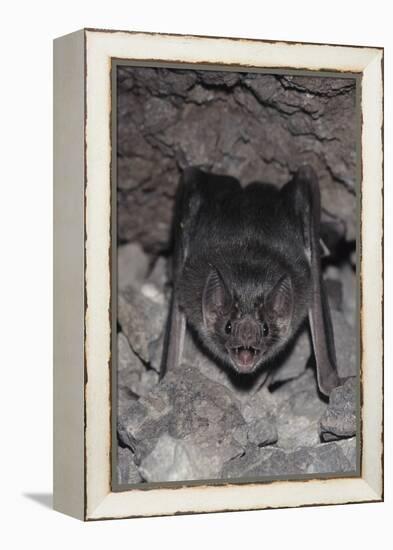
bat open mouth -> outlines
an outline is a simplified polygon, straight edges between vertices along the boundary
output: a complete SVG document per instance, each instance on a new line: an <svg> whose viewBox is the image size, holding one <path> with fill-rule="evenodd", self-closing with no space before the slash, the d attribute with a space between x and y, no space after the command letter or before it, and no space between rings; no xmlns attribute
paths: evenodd
<svg viewBox="0 0 393 550"><path fill-rule="evenodd" d="M242 346L238 346L230 349L230 355L232 360L235 365L236 369L240 372L245 373L252 371L256 365L261 355L261 350L257 348L251 346L247 347Z"/></svg>

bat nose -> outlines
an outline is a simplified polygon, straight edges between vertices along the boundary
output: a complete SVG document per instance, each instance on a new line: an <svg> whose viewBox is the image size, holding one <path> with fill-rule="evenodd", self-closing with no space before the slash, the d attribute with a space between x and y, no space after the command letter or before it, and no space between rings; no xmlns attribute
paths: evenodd
<svg viewBox="0 0 393 550"><path fill-rule="evenodd" d="M236 337L242 342L244 346L255 346L256 342L258 342L258 326L256 322L252 319L248 318L243 318L237 325L237 332Z"/></svg>

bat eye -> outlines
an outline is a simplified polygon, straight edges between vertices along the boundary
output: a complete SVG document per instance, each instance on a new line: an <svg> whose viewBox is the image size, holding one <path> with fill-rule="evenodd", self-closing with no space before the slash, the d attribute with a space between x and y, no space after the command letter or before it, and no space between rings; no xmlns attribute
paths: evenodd
<svg viewBox="0 0 393 550"><path fill-rule="evenodd" d="M268 336L269 332L269 328L267 324L267 323L264 322L262 326L262 332L264 337Z"/></svg>
<svg viewBox="0 0 393 550"><path fill-rule="evenodd" d="M225 327L225 332L228 334L230 334L232 330L232 328L231 321L228 321Z"/></svg>

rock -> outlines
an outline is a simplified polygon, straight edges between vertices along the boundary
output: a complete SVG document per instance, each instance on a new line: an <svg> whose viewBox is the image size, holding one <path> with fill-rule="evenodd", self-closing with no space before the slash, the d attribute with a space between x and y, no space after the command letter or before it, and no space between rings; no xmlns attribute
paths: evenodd
<svg viewBox="0 0 393 550"><path fill-rule="evenodd" d="M284 385L274 392L276 403L276 417L278 436L278 446L287 449L296 449L299 447L308 447L316 445L320 442L319 433L319 421L327 406L318 393L315 374L312 369L308 369L302 376L295 380Z"/></svg>
<svg viewBox="0 0 393 550"><path fill-rule="evenodd" d="M132 452L129 449L118 446L117 451L117 482L120 484L133 484L140 483L144 481L138 470L137 466L135 465Z"/></svg>
<svg viewBox="0 0 393 550"><path fill-rule="evenodd" d="M218 428L213 424L209 424L208 428L201 428L195 432L185 437L183 441L187 447L187 451L193 466L194 475L194 479L215 479L219 478L224 463L239 456L244 452L244 448L233 436L232 430L226 430L222 425Z"/></svg>
<svg viewBox="0 0 393 550"><path fill-rule="evenodd" d="M306 325L296 338L291 346L287 349L280 362L271 375L269 379L269 385L271 386L276 383L290 380L299 376L306 370L306 367L312 353L311 343L308 328Z"/></svg>
<svg viewBox="0 0 393 550"><path fill-rule="evenodd" d="M182 481L196 479L193 467L188 455L186 446L182 440L174 438L165 433L160 438L151 453L143 459L140 466L140 470L144 478L147 482L172 481Z"/></svg>
<svg viewBox="0 0 393 550"><path fill-rule="evenodd" d="M329 265L325 272L325 278L331 286L331 281L337 281L336 284L341 286L341 304L337 307L334 300L330 302L332 308L343 312L346 323L352 328L356 328L357 312L356 281L356 272L349 261L344 261L339 266ZM349 258L351 261L352 253Z"/></svg>
<svg viewBox="0 0 393 550"><path fill-rule="evenodd" d="M222 473L222 478L246 478L250 477L257 478L261 478L282 475L288 472L288 462L287 455L284 450L274 447L267 447L259 448L251 445L246 449L246 453L240 457L231 461L224 466Z"/></svg>
<svg viewBox="0 0 393 550"><path fill-rule="evenodd" d="M163 353L163 348L165 336L164 330L158 338L149 343L148 350L149 362L153 369L158 373L160 372Z"/></svg>
<svg viewBox="0 0 393 550"><path fill-rule="evenodd" d="M155 479L167 472L176 472L176 465L170 461L179 460L179 468L181 472L188 471L187 475L194 479L219 476L223 463L243 452L243 447L234 436L235 429L245 426L245 421L239 409L239 403L226 388L206 378L196 368L183 363L178 369L169 371L163 380L147 395L132 403L119 419L118 432L121 441L135 453L135 461L141 468L142 475L148 479ZM158 473L153 471L153 465L162 462ZM166 481L163 476L160 481ZM181 474L171 473L172 476Z"/></svg>
<svg viewBox="0 0 393 550"><path fill-rule="evenodd" d="M353 437L356 433L356 426L357 384L357 379L354 377L348 379L343 385L336 388L330 393L329 405L322 417L320 423L320 431L322 439L326 441L342 438Z"/></svg>
<svg viewBox="0 0 393 550"><path fill-rule="evenodd" d="M203 84L209 86L207 87L213 86L231 88L239 82L240 78L240 74L235 72L221 71L197 71L198 80Z"/></svg>
<svg viewBox="0 0 393 550"><path fill-rule="evenodd" d="M270 393L267 388L262 388L260 391L249 394L248 398L241 401L241 411L243 417L248 424L256 420L264 419L268 419L273 422L274 420L274 414L275 403Z"/></svg>
<svg viewBox="0 0 393 550"><path fill-rule="evenodd" d="M327 294L330 307L338 311L342 311L343 303L343 299L342 284L340 280L336 279L331 279L327 278L325 281L325 287Z"/></svg>
<svg viewBox="0 0 393 550"><path fill-rule="evenodd" d="M288 181L298 166L304 163L312 164L318 174L321 186L323 207L330 215L323 227L329 241L335 244L344 230L346 239L354 239L356 234L356 201L354 195L356 176L356 81L349 79L301 77L225 71L202 71L155 68L127 67L118 72L118 231L121 241L139 241L149 253L168 252L175 193L182 169L193 164L239 177L243 184L260 179L279 186Z"/></svg>
<svg viewBox="0 0 393 550"><path fill-rule="evenodd" d="M347 459L350 465L350 471L356 471L357 469L358 456L357 441L356 437L348 438L348 439L337 440L336 443L340 448Z"/></svg>
<svg viewBox="0 0 393 550"><path fill-rule="evenodd" d="M333 326L334 338L336 353L338 373L341 378L346 378L352 376L356 376L358 372L358 368L356 358L356 333L355 328L350 326L347 322L344 313L333 309L331 309L331 315Z"/></svg>
<svg viewBox="0 0 393 550"><path fill-rule="evenodd" d="M265 388L251 395L246 399L242 400L241 405L241 413L247 425L246 429L243 427L238 428L235 433L236 439L244 445L248 442L260 446L271 444L277 441L277 434L276 419L274 413L274 404L269 393Z"/></svg>
<svg viewBox="0 0 393 550"><path fill-rule="evenodd" d="M183 437L194 431L195 427L202 427L206 428L213 423L219 431L228 432L245 423L239 409L239 404L235 397L223 386L210 380L201 374L197 368L183 363L177 370L172 369L165 377L158 390L163 391L168 395L173 407L173 414L171 419L170 432L177 437Z"/></svg>
<svg viewBox="0 0 393 550"><path fill-rule="evenodd" d="M165 297L157 287L149 283L142 286L141 291L137 291L130 286L118 293L118 321L132 349L144 362L148 364L158 372L160 367L161 354L157 353L157 349L162 343L162 336L164 331L168 306Z"/></svg>
<svg viewBox="0 0 393 550"><path fill-rule="evenodd" d="M146 481L187 481L219 478L223 462L230 460L238 456L243 452L243 448L228 435L218 436L214 433L214 429L208 429L207 433L203 428L181 439L175 438L165 433L160 437L151 453L142 460L140 467L140 471Z"/></svg>
<svg viewBox="0 0 393 550"><path fill-rule="evenodd" d="M117 372L118 406L118 413L121 414L126 410L129 405L130 400L135 399L140 396L146 395L158 382L158 373L151 369L147 369L138 356L134 353L130 347L127 339L122 332L118 334L117 357L117 362L118 368Z"/></svg>
<svg viewBox="0 0 393 550"><path fill-rule="evenodd" d="M255 445L249 445L244 454L226 463L222 469L221 476L223 479L232 478L236 478L240 479L245 478L262 478L286 474L288 469L288 463L286 454L284 450L274 447L266 447L260 448Z"/></svg>
<svg viewBox="0 0 393 550"><path fill-rule="evenodd" d="M168 283L168 264L167 260L163 256L159 256L156 260L152 269L146 281L149 284L155 287L163 294L165 293L165 289Z"/></svg>
<svg viewBox="0 0 393 550"><path fill-rule="evenodd" d="M241 479L246 478L259 479L302 474L330 474L356 472L356 463L352 457L356 456L356 439L354 438L343 446L341 441L326 443L313 447L302 447L294 451L273 447L266 447L260 448L254 445L250 445L244 454L227 462L223 467L222 474L222 479L233 478Z"/></svg>
<svg viewBox="0 0 393 550"><path fill-rule="evenodd" d="M247 427L247 440L252 444L254 444L260 447L271 444L277 442L278 437L276 423L274 418L272 415L268 415L264 418L254 419Z"/></svg>
<svg viewBox="0 0 393 550"><path fill-rule="evenodd" d="M288 454L289 466L289 473L294 473L296 472L308 474L328 474L352 472L356 469L356 465L351 462L348 458L348 449L345 447L345 451L339 443L332 442L323 444L310 448L302 448Z"/></svg>
<svg viewBox="0 0 393 550"><path fill-rule="evenodd" d="M118 415L120 415L128 408L130 401L134 400L139 396L133 389L140 379L142 370L144 370L144 366L142 365L140 360L132 351L124 334L119 333L117 343L117 399Z"/></svg>
<svg viewBox="0 0 393 550"><path fill-rule="evenodd" d="M119 246L117 250L117 287L118 291L123 291L128 286L132 286L137 289L140 289L148 273L149 262L149 258L138 244L134 243L130 243L128 244Z"/></svg>
<svg viewBox="0 0 393 550"><path fill-rule="evenodd" d="M343 310L345 318L350 327L356 327L357 318L357 314L356 283L356 268L354 269L349 263L345 263L341 269L340 277L342 281L343 287Z"/></svg>
<svg viewBox="0 0 393 550"><path fill-rule="evenodd" d="M311 475L355 472L357 463L356 428L357 379L351 378L331 393L329 404L318 391L313 357L308 328L303 328L274 371L263 369L253 375L242 376L214 362L188 333L186 339L182 365L175 370L170 368L162 381L158 379L170 295L168 282L167 259L159 255L155 261L137 245L120 246L119 261L124 276L119 284L118 319L121 331L118 335L118 436L120 440L118 470L119 483L159 482L230 478L267 478L305 474ZM354 320L355 274L349 262L329 267L324 272L330 302L340 377L357 375L355 326ZM238 79L219 82L214 76L207 89L199 78L189 102L205 101L212 90L238 86ZM332 242L342 227L336 219L330 229ZM219 146L230 147L224 140L237 140L230 131ZM162 103L152 102L159 122ZM168 127L165 131L166 138L176 140L176 134ZM132 78L125 86L138 86ZM270 85L277 86L274 77ZM259 89L258 95L267 91ZM174 98L174 106L179 98Z"/></svg>
<svg viewBox="0 0 393 550"><path fill-rule="evenodd" d="M146 399L142 399L131 403L127 409L122 415L118 417L118 424L117 429L119 438L123 445L128 447L133 451L135 462L137 465L152 451L161 435L168 430L169 416L171 409L170 405L165 398L168 396L149 398L149 395Z"/></svg>

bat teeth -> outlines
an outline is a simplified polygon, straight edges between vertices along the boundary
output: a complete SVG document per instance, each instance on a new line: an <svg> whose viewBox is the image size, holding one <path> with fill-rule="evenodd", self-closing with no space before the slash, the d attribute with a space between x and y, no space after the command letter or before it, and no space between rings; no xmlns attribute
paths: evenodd
<svg viewBox="0 0 393 550"><path fill-rule="evenodd" d="M241 352L247 350L245 351L250 351L254 356L258 355L260 350L251 346L239 346L235 348L234 349L234 350L237 355Z"/></svg>

